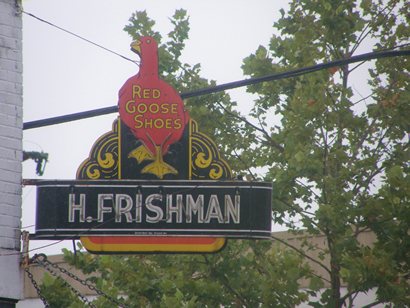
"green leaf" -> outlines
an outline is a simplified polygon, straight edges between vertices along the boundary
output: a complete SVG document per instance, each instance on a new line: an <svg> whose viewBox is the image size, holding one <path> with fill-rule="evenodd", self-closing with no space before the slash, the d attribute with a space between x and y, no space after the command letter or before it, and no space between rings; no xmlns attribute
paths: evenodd
<svg viewBox="0 0 410 308"><path fill-rule="evenodd" d="M318 290L324 287L324 283L323 280L318 277L314 276L315 277L310 278L309 288L313 290Z"/></svg>
<svg viewBox="0 0 410 308"><path fill-rule="evenodd" d="M65 259L90 277L97 285L115 296L124 294L126 304L132 307L294 307L308 301L308 296L323 288L320 299L309 302L312 307L337 307L359 304L342 302L338 288L342 285L352 293L376 290L375 301L405 308L409 303L410 286L405 278L409 271L409 239L410 162L408 141L410 105L410 63L407 56L376 59L363 65L356 63L338 68L336 74L325 70L247 86L246 90L254 94L254 101L248 101L246 114L225 92L187 99L185 103L191 117L197 121L201 132L211 136L236 174L247 174L274 183L272 217L281 227L294 230L294 237L278 247L270 241L230 240L224 251L215 255L163 255L95 256L79 251L76 256L65 250ZM279 9L281 17L274 22L269 46L253 46L255 52L244 58L242 65L244 78L264 76L351 57L371 46L378 50L407 44L410 31L407 5L399 1L335 1L292 0L286 9ZM145 11L135 12L124 29L133 38L143 35L152 35L159 42L160 75L180 92L215 86L216 82L202 77L200 63L183 63L183 55L190 28L188 13L181 8L170 19L171 31L165 35L155 30L155 23ZM57 307L64 307L72 297L61 283L48 277L43 284L49 298L55 301ZM112 307L100 298L101 307ZM301 281L310 282L303 291ZM371 240L361 242L366 236Z"/></svg>

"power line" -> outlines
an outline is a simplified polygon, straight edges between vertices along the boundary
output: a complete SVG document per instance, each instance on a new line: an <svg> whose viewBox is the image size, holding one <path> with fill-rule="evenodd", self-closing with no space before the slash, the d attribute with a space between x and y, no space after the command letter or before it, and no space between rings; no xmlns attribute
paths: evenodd
<svg viewBox="0 0 410 308"><path fill-rule="evenodd" d="M52 243L47 244L34 248L31 249L26 252L31 252L56 245L62 242L67 239L61 239L56 241L55 241ZM0 253L0 257L5 257L17 255L21 255L24 253L20 251L14 251L12 252L4 253Z"/></svg>
<svg viewBox="0 0 410 308"><path fill-rule="evenodd" d="M223 84L193 91L182 93L180 95L182 99L200 96L219 92L227 90L255 84L265 82L295 77L325 69L332 67L337 67L346 65L352 63L372 60L375 59L391 57L408 56L410 55L410 50L386 50L384 51L379 51L362 54L346 59L342 59L284 72L271 74L265 76L246 79ZM26 122L22 125L24 130L64 123L77 120L83 119L114 113L118 111L117 105L113 106L107 107L76 113L60 116L44 119Z"/></svg>
<svg viewBox="0 0 410 308"><path fill-rule="evenodd" d="M71 35L84 41L91 44L104 50L120 57L137 65L139 64L139 62L131 59L112 50L94 42L90 40L63 28L43 19L31 13L25 11L21 9L21 12L37 20L53 27Z"/></svg>

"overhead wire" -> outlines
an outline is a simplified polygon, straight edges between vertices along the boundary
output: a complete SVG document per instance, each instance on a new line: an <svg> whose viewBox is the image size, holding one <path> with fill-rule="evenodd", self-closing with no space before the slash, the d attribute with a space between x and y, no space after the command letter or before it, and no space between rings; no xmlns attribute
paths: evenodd
<svg viewBox="0 0 410 308"><path fill-rule="evenodd" d="M284 72L271 74L269 75L241 80L192 91L180 94L182 99L210 94L240 87L252 85L258 83L288 78L295 77L332 67L346 65L351 63L368 61L379 58L401 56L410 55L410 50L398 50L386 49L379 51L373 52L351 57L347 59L342 59ZM111 106L82 112L22 123L24 130L58 124L69 122L82 119L114 113L118 111L118 106ZM20 12L25 14L37 20L53 27L84 41L122 58L135 64L139 65L139 62L131 59L127 57L75 33L37 16L20 8ZM395 48L407 46L408 44L397 46Z"/></svg>
<svg viewBox="0 0 410 308"><path fill-rule="evenodd" d="M30 249L26 252L31 252L45 248L53 246L58 244L62 242L67 239L59 239L52 243L47 244L37 247ZM0 257L6 257L16 255L20 255L23 253L20 251L11 251L13 252L1 253L0 252Z"/></svg>
<svg viewBox="0 0 410 308"><path fill-rule="evenodd" d="M115 55L120 57L137 65L139 65L139 61L136 61L125 56L108 48L103 46L75 33L59 26L53 23L43 19L31 13L27 12L22 9L20 9L21 13L23 13L37 20L53 27L64 32L84 41L104 50Z"/></svg>
<svg viewBox="0 0 410 308"><path fill-rule="evenodd" d="M345 59L341 59L292 70L278 73L231 82L215 86L183 93L180 94L181 98L184 99L210 94L241 87L253 85L259 83L295 77L325 69L347 65L353 63L391 57L410 56L410 49L402 50L386 50L371 52L355 56ZM25 130L58 124L84 119L109 114L114 113L118 111L118 105L106 107L70 114L38 120L26 122L23 125L23 130Z"/></svg>
<svg viewBox="0 0 410 308"><path fill-rule="evenodd" d="M30 252L38 250L56 245L66 240L69 238L60 238L62 239L55 240L55 242L47 244L37 247L30 249L26 252ZM116 218L110 218L108 220L98 224L96 226L88 228L87 232L97 229L102 226L114 220ZM5 256L19 255L23 252L14 251L12 252L4 253L0 253L0 257ZM69 239L77 240L82 234L82 232L77 232L77 235L74 235L71 237ZM31 239L37 239L47 241L52 240L48 238L38 238L32 237L32 234L30 234ZM27 227L33 227L31 226L33 225L29 226Z"/></svg>
<svg viewBox="0 0 410 308"><path fill-rule="evenodd" d="M205 95L259 83L295 77L314 72L324 69L346 65L352 63L367 61L376 59L389 57L410 56L410 50L385 50L367 53L351 57L347 59L341 59L283 72L231 82L215 86L187 92L179 94L183 99ZM111 106L82 112L33 121L24 123L23 128L25 130L63 123L103 115L114 113L118 111L118 106ZM139 66L139 62L131 59L121 54L92 41L75 33L21 9L21 12L39 21L49 25L86 42L133 63ZM32 251L55 245L61 242L61 239L56 242L29 250ZM5 254L0 254L1 257Z"/></svg>

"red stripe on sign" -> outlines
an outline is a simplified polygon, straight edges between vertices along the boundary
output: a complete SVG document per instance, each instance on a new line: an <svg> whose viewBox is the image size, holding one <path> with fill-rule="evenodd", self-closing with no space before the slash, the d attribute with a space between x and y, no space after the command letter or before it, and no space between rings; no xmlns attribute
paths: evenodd
<svg viewBox="0 0 410 308"><path fill-rule="evenodd" d="M95 244L154 244L187 244L206 245L213 244L217 238L201 237L153 237L149 236L147 237L125 236L116 236L114 237L110 236L106 237L98 236L87 236L88 239Z"/></svg>

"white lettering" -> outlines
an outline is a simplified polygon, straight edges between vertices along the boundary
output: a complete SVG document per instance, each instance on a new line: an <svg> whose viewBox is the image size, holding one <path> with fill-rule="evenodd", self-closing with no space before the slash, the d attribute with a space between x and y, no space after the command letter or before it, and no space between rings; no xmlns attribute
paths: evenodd
<svg viewBox="0 0 410 308"><path fill-rule="evenodd" d="M104 213L111 213L113 209L113 204L110 206L104 206L105 201L113 201L111 202L113 203L114 197L113 199L113 194L98 194L98 199L97 203L98 209L98 219L97 217L98 222L103 222L104 220Z"/></svg>
<svg viewBox="0 0 410 308"><path fill-rule="evenodd" d="M70 222L75 222L75 212L78 211L79 213L79 222L84 222L85 220L85 205L86 195L84 194L80 194L80 203L78 204L75 203L75 194L69 194L69 201L68 220Z"/></svg>
<svg viewBox="0 0 410 308"><path fill-rule="evenodd" d="M210 198L206 215L205 222L205 223L209 223L212 218L217 218L219 223L223 223L224 221L219 203L219 201L217 197L217 195L211 195Z"/></svg>
<svg viewBox="0 0 410 308"><path fill-rule="evenodd" d="M137 194L136 197L136 203L135 216L136 214L135 220L137 223L141 223L142 215L142 194Z"/></svg>
<svg viewBox="0 0 410 308"><path fill-rule="evenodd" d="M225 209L224 213L225 219L225 223L230 223L230 218L232 218L232 219L235 224L239 224L240 222L240 195L235 195L235 204L234 206L230 195L225 195Z"/></svg>
<svg viewBox="0 0 410 308"><path fill-rule="evenodd" d="M176 216L176 223L182 223L183 205L183 195L178 194L176 197L176 204L174 207L172 204L172 195L168 193L167 198L166 206L167 216L167 223L171 223L173 222L172 217L174 212Z"/></svg>
<svg viewBox="0 0 410 308"><path fill-rule="evenodd" d="M133 205L133 201L131 197L129 195L123 194L117 194L115 197L115 222L121 222L122 220L122 215L124 215L127 223L133 222L132 221L132 217L131 210Z"/></svg>
<svg viewBox="0 0 410 308"><path fill-rule="evenodd" d="M90 216L86 218L86 203L87 193L77 194L72 193L68 195L68 223L99 221L97 222L103 222L109 218L113 219L117 223L158 223L165 222L169 224L201 224L206 223L235 224L239 224L241 219L240 202L240 195L221 195L213 194L208 196L203 194L196 195L188 194L156 194L144 195L140 193L135 194L135 201L131 195L122 193L118 194L103 193L97 195L96 218Z"/></svg>
<svg viewBox="0 0 410 308"><path fill-rule="evenodd" d="M186 223L192 223L192 214L197 214L198 216L198 223L204 223L204 195L199 195L196 201L194 201L194 198L189 193L186 197L186 214L185 212L186 218Z"/></svg>
<svg viewBox="0 0 410 308"><path fill-rule="evenodd" d="M154 205L153 203L155 200L162 201L162 195L160 194L152 194L147 197L145 201L147 209L156 214L156 215L152 217L147 214L146 217L146 222L151 223L156 223L162 220L163 218L163 213L162 209L158 206Z"/></svg>

